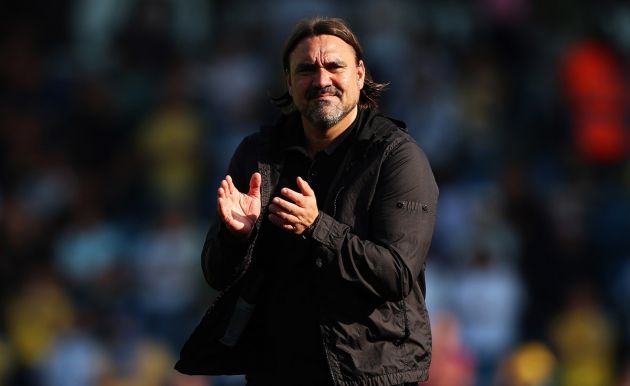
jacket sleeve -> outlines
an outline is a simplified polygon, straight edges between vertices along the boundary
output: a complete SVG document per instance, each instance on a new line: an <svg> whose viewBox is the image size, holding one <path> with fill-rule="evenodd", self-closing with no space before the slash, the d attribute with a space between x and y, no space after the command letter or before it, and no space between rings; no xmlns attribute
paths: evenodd
<svg viewBox="0 0 630 386"><path fill-rule="evenodd" d="M206 280L211 287L217 290L221 290L231 283L237 274L247 252L249 242L237 239L233 237L217 214L212 223L206 237L201 256L203 273ZM242 192L248 191L250 175L256 171L257 165L255 158L257 135L252 135L244 139L237 148L229 164L228 173L232 178L237 189Z"/></svg>
<svg viewBox="0 0 630 386"><path fill-rule="evenodd" d="M317 264L328 276L365 289L373 295L388 301L399 301L407 296L423 269L432 236L435 221L438 190L426 156L414 142L406 141L390 152L381 166L374 196L369 207L369 215L370 223L368 236L363 238L356 235L351 227L338 221L320 210L320 217L312 232L312 238L326 250L327 262L323 264Z"/></svg>

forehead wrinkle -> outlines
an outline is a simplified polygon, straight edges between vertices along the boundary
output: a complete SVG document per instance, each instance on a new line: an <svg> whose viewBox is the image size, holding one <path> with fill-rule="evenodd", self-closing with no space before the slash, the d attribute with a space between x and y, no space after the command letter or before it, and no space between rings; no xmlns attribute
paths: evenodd
<svg viewBox="0 0 630 386"><path fill-rule="evenodd" d="M347 64L343 57L348 48L352 56L356 61L356 53L352 47L339 38L333 35L319 35L306 38L299 43L291 55L296 57L296 64L308 63L309 64L317 64L321 66L332 63Z"/></svg>
<svg viewBox="0 0 630 386"><path fill-rule="evenodd" d="M339 58L335 58L329 59L324 58L322 61L318 60L313 60L307 59L296 63L296 67L305 66L309 66L324 67L327 65L333 64L340 65L346 65L346 63L343 59Z"/></svg>

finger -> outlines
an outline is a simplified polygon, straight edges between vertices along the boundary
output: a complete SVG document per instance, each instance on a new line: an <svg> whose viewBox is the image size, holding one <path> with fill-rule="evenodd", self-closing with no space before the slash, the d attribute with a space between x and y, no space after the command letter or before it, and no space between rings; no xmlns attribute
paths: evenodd
<svg viewBox="0 0 630 386"><path fill-rule="evenodd" d="M227 197L229 194L230 190L228 182L225 179L221 181L220 188L220 192L222 189L224 197Z"/></svg>
<svg viewBox="0 0 630 386"><path fill-rule="evenodd" d="M277 226L282 228L283 227L286 225L290 225L285 221L283 220L278 216L272 213L270 213L268 217L269 221L273 224Z"/></svg>
<svg viewBox="0 0 630 386"><path fill-rule="evenodd" d="M283 199L279 197L275 197L272 201L272 205L275 205L283 210L297 215L302 208L299 206L289 201Z"/></svg>
<svg viewBox="0 0 630 386"><path fill-rule="evenodd" d="M260 173L256 172L257 173L253 173L250 179L249 190L248 195L259 198L260 196L260 189L262 181L262 178Z"/></svg>
<svg viewBox="0 0 630 386"><path fill-rule="evenodd" d="M314 190L311 188L307 181L298 176L296 179L298 187L300 188L301 193L305 196L314 196L315 194Z"/></svg>
<svg viewBox="0 0 630 386"><path fill-rule="evenodd" d="M230 198L228 194L227 193L226 188L222 187L221 186L218 190L218 194L217 197L219 201L218 201L221 205L225 205L221 200L225 201L226 202L230 200Z"/></svg>
<svg viewBox="0 0 630 386"><path fill-rule="evenodd" d="M273 214L269 214L268 218L269 218L270 222L276 226L286 231L292 232L295 231L295 226L292 224L288 222L284 221L279 217Z"/></svg>
<svg viewBox="0 0 630 386"><path fill-rule="evenodd" d="M218 188L217 195L217 210L221 217L224 218L224 214L222 212L223 208L225 205L227 198L226 189L222 186Z"/></svg>
<svg viewBox="0 0 630 386"><path fill-rule="evenodd" d="M293 224L298 224L299 220L297 216L292 213L285 210L277 205L271 204L269 207L270 215L274 215L279 218L286 222Z"/></svg>
<svg viewBox="0 0 630 386"><path fill-rule="evenodd" d="M233 181L230 175L227 175L225 179L225 180L227 183L228 187L228 191L230 195L234 193L236 189L234 185Z"/></svg>
<svg viewBox="0 0 630 386"><path fill-rule="evenodd" d="M302 207L303 198L304 196L300 193L295 191L288 188L283 188L281 191L282 194L294 203L301 207Z"/></svg>

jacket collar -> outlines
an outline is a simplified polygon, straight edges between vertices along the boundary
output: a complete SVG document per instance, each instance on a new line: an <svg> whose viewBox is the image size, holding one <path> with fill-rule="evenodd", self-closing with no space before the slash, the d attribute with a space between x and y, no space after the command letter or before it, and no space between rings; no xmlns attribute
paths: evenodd
<svg viewBox="0 0 630 386"><path fill-rule="evenodd" d="M407 132L406 124L402 121L387 117L371 109L364 109L359 112L353 125L356 125L356 139L358 143L380 141L391 134L391 128L394 126ZM295 130L302 127L301 118L298 112L293 112L282 116L272 125L261 126L261 131L269 141L269 154L273 156L281 153L283 149L295 144L298 140L299 130Z"/></svg>
<svg viewBox="0 0 630 386"><path fill-rule="evenodd" d="M261 126L263 141L263 149L259 163L259 167L269 171L269 181L273 187L280 175L285 149L295 143L296 128L302 128L301 117L297 111L289 114L281 116L274 125ZM345 162L346 168L350 168L358 161L367 157L373 147L393 134L398 129L407 131L405 123L385 116L376 111L368 109L360 111L355 122L354 134L355 138L354 142L349 149L350 154L345 158L350 162Z"/></svg>

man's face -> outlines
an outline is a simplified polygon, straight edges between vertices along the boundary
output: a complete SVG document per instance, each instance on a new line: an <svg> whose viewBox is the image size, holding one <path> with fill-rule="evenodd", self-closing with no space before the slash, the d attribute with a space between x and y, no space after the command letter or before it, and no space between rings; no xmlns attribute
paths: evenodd
<svg viewBox="0 0 630 386"><path fill-rule="evenodd" d="M356 108L364 82L365 70L363 62L357 63L354 49L338 37L331 35L321 35L313 37L306 38L299 43L289 56L290 69L287 78L288 87L294 103L301 115L314 126L323 130L331 128Z"/></svg>

